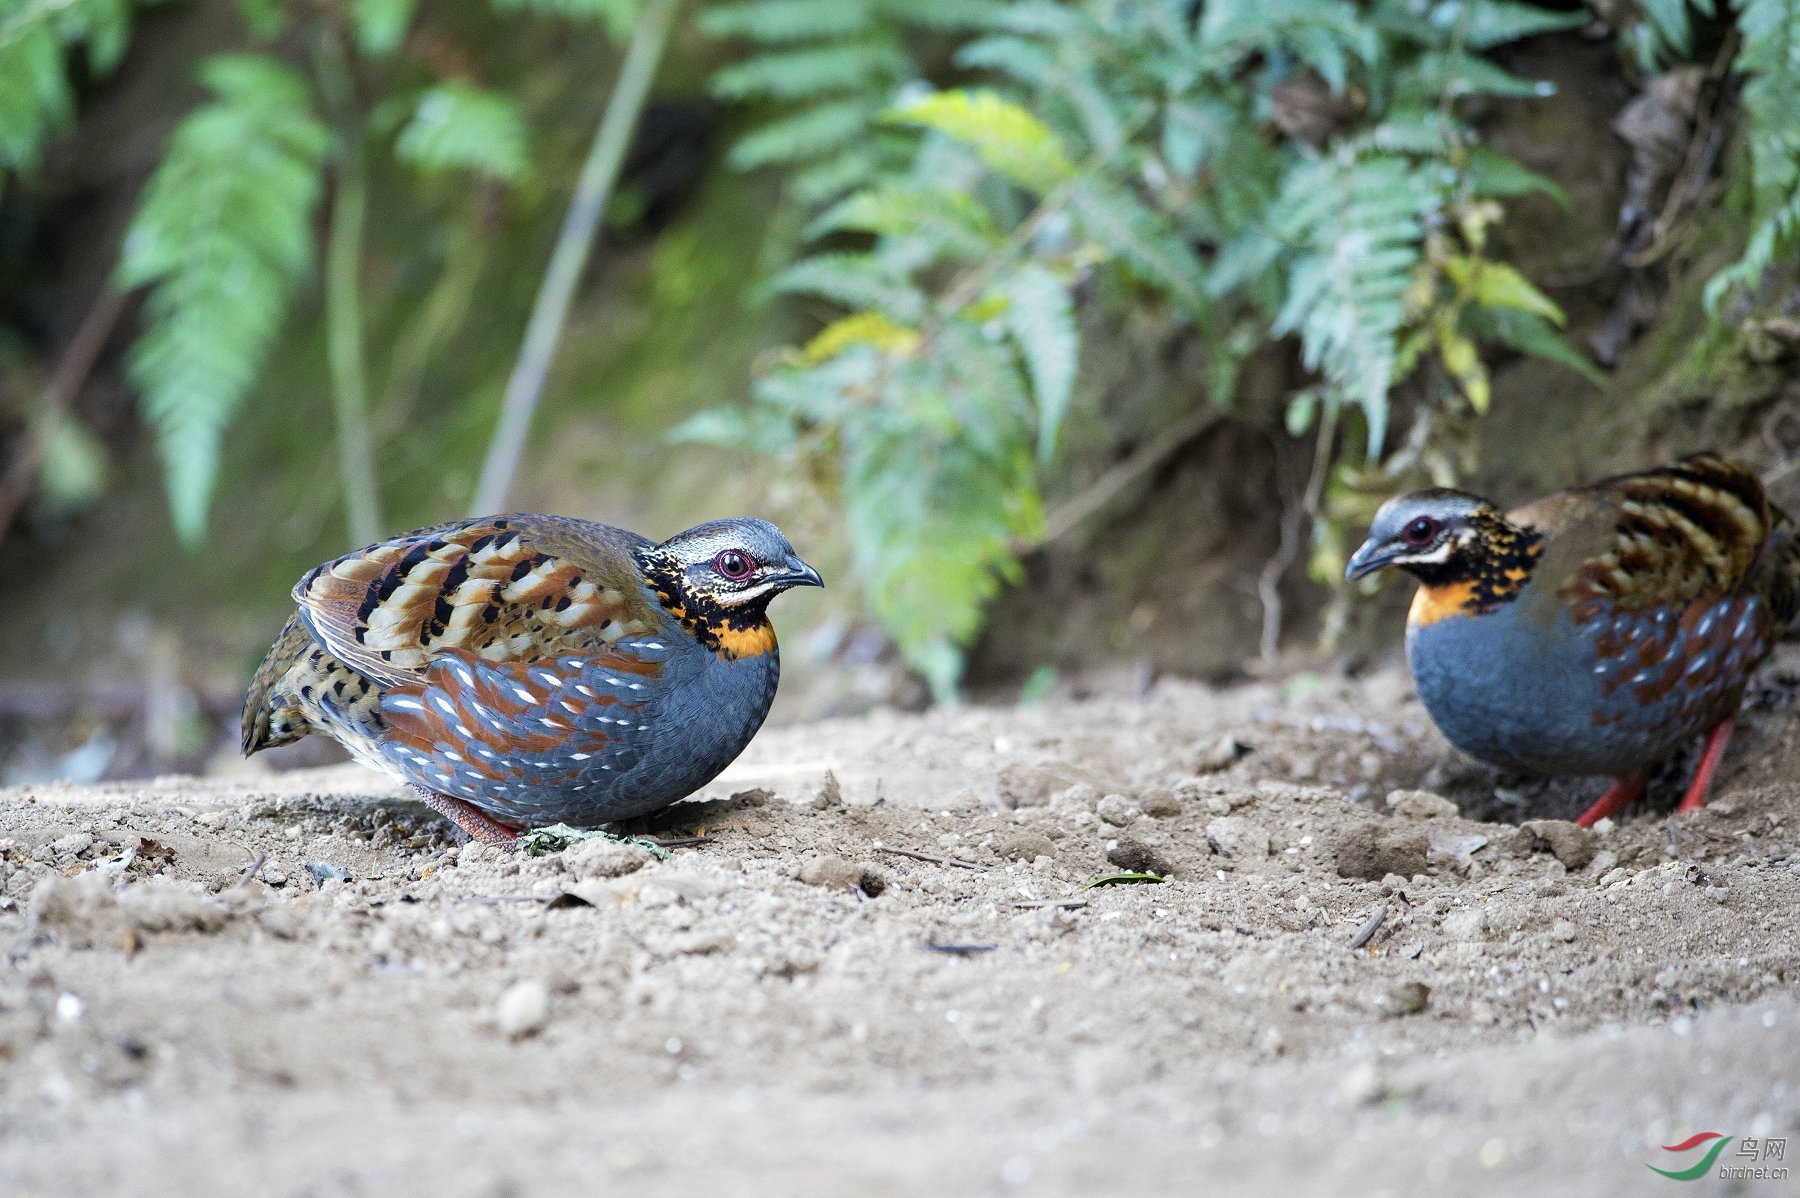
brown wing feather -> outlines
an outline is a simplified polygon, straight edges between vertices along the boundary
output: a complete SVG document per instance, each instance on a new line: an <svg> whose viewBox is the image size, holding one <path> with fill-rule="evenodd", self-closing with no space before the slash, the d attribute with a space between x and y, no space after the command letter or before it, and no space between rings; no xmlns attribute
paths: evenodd
<svg viewBox="0 0 1800 1198"><path fill-rule="evenodd" d="M391 686L415 683L434 660L452 650L464 650L485 661L529 663L566 652L590 656L607 651L623 637L641 635L662 626L663 613L642 590L631 550L649 543L625 531L556 516L509 516L446 524L394 538L320 566L303 578L293 593L307 628L333 656L361 674Z"/></svg>
<svg viewBox="0 0 1800 1198"><path fill-rule="evenodd" d="M1580 553L1561 592L1576 604L1578 620L1583 606L1601 601L1625 613L1736 594L1746 586L1775 527L1786 518L1771 506L1757 476L1745 467L1714 454L1700 454L1661 469L1611 479L1523 508L1516 518L1540 526L1566 524L1569 544Z"/></svg>

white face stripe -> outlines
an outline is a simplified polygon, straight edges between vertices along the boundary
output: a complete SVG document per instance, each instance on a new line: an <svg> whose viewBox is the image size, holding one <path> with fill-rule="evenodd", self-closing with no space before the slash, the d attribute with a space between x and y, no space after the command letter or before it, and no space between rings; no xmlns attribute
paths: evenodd
<svg viewBox="0 0 1800 1198"><path fill-rule="evenodd" d="M714 600L724 606L731 606L744 604L775 589L774 580L767 580L749 588L733 592L715 595Z"/></svg>

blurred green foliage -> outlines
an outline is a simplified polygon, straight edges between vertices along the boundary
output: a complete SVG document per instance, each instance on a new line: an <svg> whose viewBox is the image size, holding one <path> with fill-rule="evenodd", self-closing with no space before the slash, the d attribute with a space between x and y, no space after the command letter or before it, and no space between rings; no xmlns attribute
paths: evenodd
<svg viewBox="0 0 1800 1198"><path fill-rule="evenodd" d="M644 327L623 337L643 369L610 402L653 425L661 416L655 379L690 374L728 321L736 349L771 330L794 343L765 356L745 403L720 406L680 425L681 439L753 449L821 485L843 515L856 576L872 610L939 697L952 695L988 602L1047 529L1045 494L1065 467L1070 412L1081 400L1085 297L1118 294L1205 346L1206 403L1243 410L1268 405L1238 390L1247 357L1290 338L1313 383L1281 401L1293 437L1347 431L1332 492L1421 448L1391 431L1394 389L1409 384L1427 412L1474 418L1490 405L1489 361L1503 348L1555 361L1598 382L1595 367L1563 338L1560 308L1494 247L1509 204L1534 191L1568 203L1554 184L1486 145L1472 113L1494 101L1535 102L1552 90L1501 65L1519 40L1587 25L1591 13L1508 0L737 0L692 6L694 25L714 41L680 40L678 54L729 58L711 82L728 118L749 126L728 161L779 178L799 248L748 270L755 249L736 246L724 272L693 264L679 228L659 247L658 304L694 313L681 329ZM298 305L318 303L331 334L296 348L332 362L346 475L383 464L464 486L486 433L486 401L458 404L440 441L405 436L432 371L462 370L453 391L492 397L498 355L454 343L496 272L492 206L508 193L555 206L574 184L567 152L546 172L545 143L563 135L545 79L443 50L435 31L479 9L489 31L581 20L622 38L638 13L634 0L476 0L416 8L412 0L348 0L341 7L238 0L243 43L199 68L208 95L175 128L119 252L117 285L148 293L129 371L159 446L175 525L190 544L203 538L229 430L269 371ZM1682 0L1643 0L1617 22L1620 50L1645 72L1686 61L1735 20L1746 151L1732 168L1749 235L1742 254L1712 279L1705 300L1721 319L1763 305L1770 268L1791 261L1800 225L1800 37L1793 0L1742 0L1730 13ZM0 170L28 173L75 116L77 85L115 68L134 33L129 0L0 0ZM42 418L43 496L61 510L92 499L108 478L104 450L76 416ZM429 236L390 310L362 312L357 295L365 244ZM1333 572L1343 529L1317 524L1314 569ZM507 264L507 286L527 284L536 260ZM376 480L344 478L350 512ZM614 202L615 218L643 202L628 191ZM506 38L489 36L480 53L509 54Z"/></svg>
<svg viewBox="0 0 1800 1198"><path fill-rule="evenodd" d="M1041 492L1073 393L1081 347L1076 294L1097 271L1121 275L1213 346L1210 403L1232 406L1238 365L1260 343L1294 334L1320 384L1294 401L1292 428L1302 434L1321 403L1361 417L1371 457L1385 446L1389 390L1430 356L1456 384L1455 401L1484 410L1489 386L1477 345L1486 341L1581 364L1556 331L1563 314L1516 269L1486 257L1487 235L1506 197L1555 186L1486 148L1459 109L1472 96L1534 97L1547 89L1506 72L1482 54L1523 37L1574 26L1587 18L1505 0L1382 1L1364 9L1340 0L1114 2L936 5L932 30L967 28L952 61L981 84L940 90L910 83L872 112L862 89L898 75L892 27L903 7L755 0L713 11L711 25L758 41L762 52L719 76L722 93L781 101L782 112L747 141L750 162L793 162L798 197L821 208L807 232L817 251L774 277L773 291L818 297L845 311L756 382L752 408L706 414L682 433L822 462L841 496L859 570L875 609L940 697L952 694L984 605L1044 529ZM1324 126L1284 137L1282 107L1325 110Z"/></svg>

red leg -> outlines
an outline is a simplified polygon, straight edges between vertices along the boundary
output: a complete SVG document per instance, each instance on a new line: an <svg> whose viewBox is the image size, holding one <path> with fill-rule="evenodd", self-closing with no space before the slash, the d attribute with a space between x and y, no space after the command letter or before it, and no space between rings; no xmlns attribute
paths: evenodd
<svg viewBox="0 0 1800 1198"><path fill-rule="evenodd" d="M1642 795L1649 778L1649 772L1645 771L1615 780L1602 797L1578 817L1575 822L1582 827L1591 827L1600 820L1614 815L1628 806Z"/></svg>
<svg viewBox="0 0 1800 1198"><path fill-rule="evenodd" d="M1696 810L1704 805L1711 782L1728 744L1734 729L1735 717L1724 720L1716 725L1708 732L1703 754L1684 797L1677 810L1681 812Z"/></svg>
<svg viewBox="0 0 1800 1198"><path fill-rule="evenodd" d="M498 847L515 848L517 835L514 830L496 821L465 801L442 795L415 786L414 789L425 803L448 818L472 840Z"/></svg>

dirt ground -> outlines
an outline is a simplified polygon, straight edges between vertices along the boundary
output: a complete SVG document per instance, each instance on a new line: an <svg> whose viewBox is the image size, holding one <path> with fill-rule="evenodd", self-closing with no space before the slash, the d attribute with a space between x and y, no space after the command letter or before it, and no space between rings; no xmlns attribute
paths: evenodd
<svg viewBox="0 0 1800 1198"><path fill-rule="evenodd" d="M1694 1162L1660 1148L1702 1131L1758 1141L1787 1138L1800 1169L1800 709L1790 705L1800 659L1790 652L1764 673L1709 809L1674 818L1675 767L1655 785L1649 807L1590 837L1564 823L1600 785L1509 780L1457 757L1431 729L1401 670L1214 689L1162 681L1140 696L872 717L768 731L721 781L640 831L662 840L703 836L659 861L640 848L593 840L541 858L452 845L446 825L356 767L108 786L0 790L0 1193L11 1195L523 1196L545 1194L1520 1194L1793 1193L1785 1180L1670 1182L1646 1170ZM1163 882L1083 886L1126 869L1166 875Z"/></svg>

